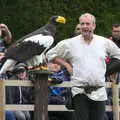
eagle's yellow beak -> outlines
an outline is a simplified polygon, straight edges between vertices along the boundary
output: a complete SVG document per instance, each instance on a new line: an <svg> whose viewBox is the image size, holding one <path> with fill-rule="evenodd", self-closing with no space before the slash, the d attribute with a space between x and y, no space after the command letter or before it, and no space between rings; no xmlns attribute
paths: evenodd
<svg viewBox="0 0 120 120"><path fill-rule="evenodd" d="M58 16L56 20L56 22L65 24L66 23L66 19L62 16Z"/></svg>

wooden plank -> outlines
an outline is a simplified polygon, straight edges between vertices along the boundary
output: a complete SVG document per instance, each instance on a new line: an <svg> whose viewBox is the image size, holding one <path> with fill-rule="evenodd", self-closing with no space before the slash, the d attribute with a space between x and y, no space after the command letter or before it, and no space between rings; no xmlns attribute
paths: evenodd
<svg viewBox="0 0 120 120"><path fill-rule="evenodd" d="M64 106L66 105L48 105L48 111L75 111L73 110L69 110Z"/></svg>
<svg viewBox="0 0 120 120"><path fill-rule="evenodd" d="M7 86L33 86L33 83L31 81L27 80L22 81L20 80L2 80L4 81L4 85ZM63 83L54 85L52 86L61 87L72 87L72 83L68 81L64 81ZM112 84L112 82L106 82L106 86L107 88L111 88ZM120 88L120 84L119 82L119 86Z"/></svg>
<svg viewBox="0 0 120 120"><path fill-rule="evenodd" d="M14 110L18 111L22 111L21 110L26 111L30 110L28 111L34 111L34 105L23 105L13 104L15 105L11 104L12 105L8 104L6 105L5 106L5 110L9 110L16 111Z"/></svg>
<svg viewBox="0 0 120 120"><path fill-rule="evenodd" d="M4 85L7 86L33 86L32 82L28 80L23 80L25 81L19 80L4 80Z"/></svg>
<svg viewBox="0 0 120 120"><path fill-rule="evenodd" d="M5 110L14 110L12 111L17 110L25 110L34 111L34 105L20 105L16 104L18 105L5 105ZM51 111L75 111L73 110L69 110L64 106L66 105L48 105L48 110ZM106 104L106 111L112 111L113 106L107 106ZM119 107L119 112L120 110L120 105Z"/></svg>
<svg viewBox="0 0 120 120"><path fill-rule="evenodd" d="M19 111L20 110L25 110L34 111L34 105L5 105L5 109L8 110L14 110L12 111L17 110ZM72 111L74 110L69 110L63 105L48 105L48 111Z"/></svg>
<svg viewBox="0 0 120 120"><path fill-rule="evenodd" d="M5 102L5 90L4 83L1 79L0 82L0 120L5 120L5 112L4 108Z"/></svg>
<svg viewBox="0 0 120 120"><path fill-rule="evenodd" d="M120 115L119 110L119 86L115 83L113 83L112 87L112 91L113 95L112 93L113 97L113 116L114 120L119 120L119 113Z"/></svg>

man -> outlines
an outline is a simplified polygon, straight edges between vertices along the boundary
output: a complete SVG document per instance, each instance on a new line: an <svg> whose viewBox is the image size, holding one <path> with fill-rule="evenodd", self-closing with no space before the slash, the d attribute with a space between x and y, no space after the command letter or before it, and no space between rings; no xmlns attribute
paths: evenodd
<svg viewBox="0 0 120 120"><path fill-rule="evenodd" d="M75 37L64 40L58 43L55 47L48 51L47 55L48 61L52 61L54 59L58 57L64 58L65 60L69 60L72 65L73 69L73 72L71 78L71 83L73 87L72 86L73 101L75 112L75 119L78 120L103 120L105 111L105 102L107 98L107 96L105 88L105 79L106 65L105 61L106 55L108 55L112 57L120 59L120 49L110 40L101 36L96 35L95 36L94 31L96 27L95 20L96 22L95 18L92 14L86 13L82 15L81 15L79 19L80 24L81 28L81 35L79 35Z"/></svg>
<svg viewBox="0 0 120 120"><path fill-rule="evenodd" d="M2 23L0 25L0 52L2 48L7 47L5 46L10 44L12 39L12 35L8 27L6 26L8 25L6 25Z"/></svg>
<svg viewBox="0 0 120 120"><path fill-rule="evenodd" d="M6 25L2 23L0 25L0 69L4 61L5 55L5 51L7 48L6 49L7 45L9 45L12 41L12 36L10 31L7 26L8 25Z"/></svg>
<svg viewBox="0 0 120 120"><path fill-rule="evenodd" d="M112 34L110 38L108 39L111 39L120 49L120 24L113 24L112 27ZM108 81L115 82L115 80L117 84L118 83L120 82L120 73L118 72L114 72L116 73L112 74L108 77L107 78L106 80ZM106 102L106 104L111 106L113 103L113 102L112 98L113 100L112 95L112 89L108 88L107 87L107 92L108 98ZM109 120L113 120L113 111L110 111L106 112L108 116ZM110 60L111 59L107 58L109 64L110 61ZM116 63L117 65L117 60Z"/></svg>
<svg viewBox="0 0 120 120"><path fill-rule="evenodd" d="M72 72L72 66L66 61L65 61L62 59L57 58L54 62L48 64L48 69L54 71L54 74L50 75L49 75L48 79L50 84L58 84L64 81L70 81L70 75ZM59 87L49 86L49 98L48 100L49 104L61 104L61 105L65 103L67 95L68 95L69 89L70 88L63 87ZM73 119L73 115L72 112L68 112L62 111L61 112L55 111L53 112L49 111L49 120L54 120L52 119L57 120L66 120L66 119L73 120L72 117Z"/></svg>
<svg viewBox="0 0 120 120"><path fill-rule="evenodd" d="M6 25L2 23L0 23L0 69L5 61L5 54L7 47L11 44L12 40L12 35L7 25ZM7 79L7 75L5 74L1 76L3 77L1 78Z"/></svg>
<svg viewBox="0 0 120 120"><path fill-rule="evenodd" d="M115 41L115 43L120 49L120 24L113 24L112 27L112 36L110 38L114 43Z"/></svg>
<svg viewBox="0 0 120 120"><path fill-rule="evenodd" d="M30 104L34 101L32 99L33 95L32 92L32 88L21 86L14 86L16 87L10 86L12 87L7 87L7 91L6 89L7 93L6 91L7 95L5 96L7 96L6 100L7 104ZM26 64L22 63L20 63L16 65L13 71L13 76L9 79L14 80L28 80L27 72L27 68ZM17 120L31 120L31 116L29 111L13 111L14 114Z"/></svg>
<svg viewBox="0 0 120 120"><path fill-rule="evenodd" d="M80 29L80 24L77 24L75 28L74 35L75 33L75 37L76 36L81 34L81 29L80 31L81 27Z"/></svg>

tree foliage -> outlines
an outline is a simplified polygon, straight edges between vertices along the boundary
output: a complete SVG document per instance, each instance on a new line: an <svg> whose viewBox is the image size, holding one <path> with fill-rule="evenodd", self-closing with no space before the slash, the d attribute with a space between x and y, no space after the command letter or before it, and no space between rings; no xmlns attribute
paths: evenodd
<svg viewBox="0 0 120 120"><path fill-rule="evenodd" d="M59 31L58 31L56 36L56 40L60 40L65 39L69 37L73 34L74 30L75 27L78 22L78 19L81 14L87 12L91 13L95 15L97 20L97 24L96 33L100 35L106 36L110 35L111 27L112 23L119 23L120 19L120 6L120 2L117 0L68 0L20 0L1 0L0 3L0 19L3 23L7 24L11 31L13 35L13 39L14 41L23 36L29 33L42 26L47 22L50 16L55 15L62 15L66 17L67 19L67 24L59 26Z"/></svg>

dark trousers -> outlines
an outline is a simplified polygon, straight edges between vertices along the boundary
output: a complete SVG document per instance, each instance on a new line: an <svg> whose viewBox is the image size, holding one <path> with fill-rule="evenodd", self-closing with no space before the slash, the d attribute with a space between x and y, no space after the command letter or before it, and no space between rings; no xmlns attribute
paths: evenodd
<svg viewBox="0 0 120 120"><path fill-rule="evenodd" d="M73 101L75 109L75 113L74 111L75 116L75 120L102 120L104 119L105 109L105 101L94 101L88 98L86 95L82 94L80 94L76 95L74 98L73 96Z"/></svg>
<svg viewBox="0 0 120 120"><path fill-rule="evenodd" d="M49 120L74 120L73 116L73 112L63 111L50 111L48 112L49 114Z"/></svg>

